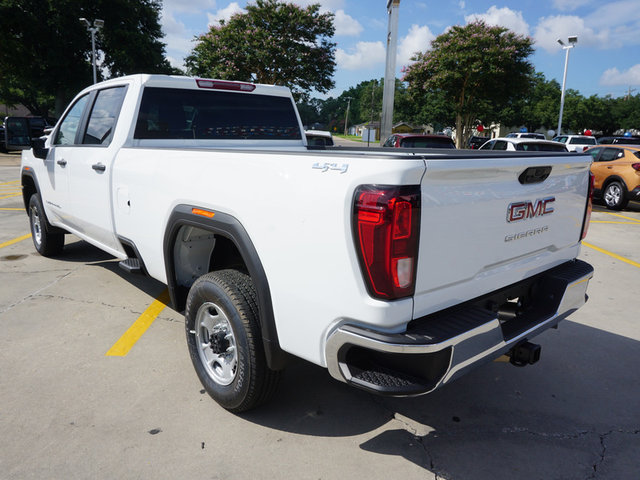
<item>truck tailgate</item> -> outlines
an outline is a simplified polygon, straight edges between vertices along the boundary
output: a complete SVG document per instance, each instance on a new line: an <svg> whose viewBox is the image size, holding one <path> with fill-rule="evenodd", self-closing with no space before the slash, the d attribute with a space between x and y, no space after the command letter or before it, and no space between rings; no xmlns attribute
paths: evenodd
<svg viewBox="0 0 640 480"><path fill-rule="evenodd" d="M422 201L420 243L414 302L414 319L477 297L514 283L577 257L586 204L591 158L587 155L562 155L521 156L516 154L502 157L478 157L450 159L426 158L426 171L421 184ZM548 177L542 180L544 170L536 167L551 167Z"/></svg>

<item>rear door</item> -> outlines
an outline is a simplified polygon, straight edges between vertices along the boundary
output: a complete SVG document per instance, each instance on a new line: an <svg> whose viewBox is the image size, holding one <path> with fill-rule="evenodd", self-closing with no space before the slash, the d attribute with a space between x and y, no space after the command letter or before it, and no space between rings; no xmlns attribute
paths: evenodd
<svg viewBox="0 0 640 480"><path fill-rule="evenodd" d="M519 154L514 152L513 156L492 157L488 155L456 159L426 159L427 170L421 184L422 202L420 243L414 302L414 316L422 316L499 289L576 257L579 251L579 244L585 211L591 156L576 154ZM550 167L548 178L538 174L528 180L524 173L537 172L539 167Z"/></svg>
<svg viewBox="0 0 640 480"><path fill-rule="evenodd" d="M607 178L613 175L619 174L622 167L620 159L624 159L624 150L614 147L599 147L589 151L590 153L597 149L599 154L597 157L594 156L594 162L591 168L595 178L594 181L594 187L597 189L602 189ZM592 155L595 155L595 151Z"/></svg>

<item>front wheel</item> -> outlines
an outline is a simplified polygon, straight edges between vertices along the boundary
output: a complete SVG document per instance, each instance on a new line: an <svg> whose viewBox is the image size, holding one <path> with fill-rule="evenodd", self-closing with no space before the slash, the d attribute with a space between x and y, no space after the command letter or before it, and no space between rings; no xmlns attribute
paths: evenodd
<svg viewBox="0 0 640 480"><path fill-rule="evenodd" d="M64 244L64 233L51 233L52 227L49 225L44 212L40 195L37 193L31 196L29 202L29 217L31 233L34 246L41 255L48 257L58 255L63 250Z"/></svg>
<svg viewBox="0 0 640 480"><path fill-rule="evenodd" d="M620 210L624 208L627 204L628 200L626 196L624 188L620 182L616 181L612 181L612 182L608 184L604 191L603 196L607 208L614 210Z"/></svg>
<svg viewBox="0 0 640 480"><path fill-rule="evenodd" d="M211 397L227 410L237 413L252 409L269 400L275 391L279 378L279 372L270 369L267 364L262 343L256 292L250 277L236 270L224 270L203 275L190 288L185 311L185 322L187 341L192 363L201 382Z"/></svg>

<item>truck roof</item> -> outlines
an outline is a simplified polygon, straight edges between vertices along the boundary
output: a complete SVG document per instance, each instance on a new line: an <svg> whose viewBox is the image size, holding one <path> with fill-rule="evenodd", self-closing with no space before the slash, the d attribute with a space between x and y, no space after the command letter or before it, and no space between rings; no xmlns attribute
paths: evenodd
<svg viewBox="0 0 640 480"><path fill-rule="evenodd" d="M195 77L172 75L144 74L135 74L126 76L110 79L91 86L82 91L89 91L95 88L104 88L105 86L122 84L123 82L128 83L136 83L143 86L148 86L168 88L194 89L192 90L206 89L235 91L241 93L248 93L287 97L291 97L289 87L224 80L199 78Z"/></svg>

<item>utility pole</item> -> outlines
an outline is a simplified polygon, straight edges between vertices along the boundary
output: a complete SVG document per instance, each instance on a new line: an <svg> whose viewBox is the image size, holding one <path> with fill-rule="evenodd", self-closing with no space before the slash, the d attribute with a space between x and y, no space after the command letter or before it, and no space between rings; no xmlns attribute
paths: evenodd
<svg viewBox="0 0 640 480"><path fill-rule="evenodd" d="M377 85L377 80L373 79L372 84L371 107L370 119L367 138L367 147L371 146L370 145L370 140L371 132L373 124L374 112L374 99L375 89ZM375 140L375 134L374 136L374 142Z"/></svg>
<svg viewBox="0 0 640 480"><path fill-rule="evenodd" d="M397 36L399 9L400 0L387 0L388 22L388 27L386 51L386 64L384 82L382 112L380 139L381 145L390 134L391 136L393 117L395 86L396 54L397 50Z"/></svg>
<svg viewBox="0 0 640 480"><path fill-rule="evenodd" d="M347 106L345 122L344 134L345 136L348 135L348 122L350 103L352 97L346 97L348 101L348 106Z"/></svg>
<svg viewBox="0 0 640 480"><path fill-rule="evenodd" d="M630 100L631 96L631 94L636 91L635 87L633 90L631 87L629 87L627 95L625 97L625 101L626 101Z"/></svg>

